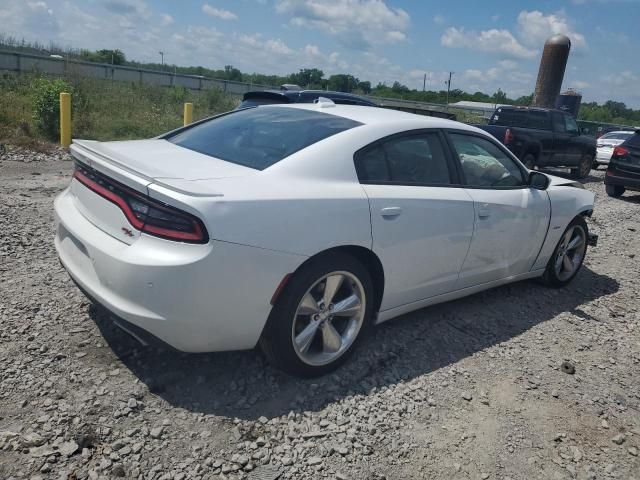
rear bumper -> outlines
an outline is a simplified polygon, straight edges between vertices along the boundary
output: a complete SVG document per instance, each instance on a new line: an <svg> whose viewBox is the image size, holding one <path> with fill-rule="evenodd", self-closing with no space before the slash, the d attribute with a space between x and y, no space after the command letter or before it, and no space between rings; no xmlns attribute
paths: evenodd
<svg viewBox="0 0 640 480"><path fill-rule="evenodd" d="M632 173L621 172L615 169L610 166L605 176L604 181L605 185L620 186L624 187L631 190L640 190L640 175L635 175Z"/></svg>
<svg viewBox="0 0 640 480"><path fill-rule="evenodd" d="M142 235L133 244L128 245L105 233L85 218L75 206L73 194L67 189L55 199L56 236L55 245L61 262L72 278L90 297L117 316L146 331L178 350L192 352L205 352L254 348L258 340L271 309L270 299L284 275L295 270L305 257L224 242L212 241L205 245L185 244Z"/></svg>

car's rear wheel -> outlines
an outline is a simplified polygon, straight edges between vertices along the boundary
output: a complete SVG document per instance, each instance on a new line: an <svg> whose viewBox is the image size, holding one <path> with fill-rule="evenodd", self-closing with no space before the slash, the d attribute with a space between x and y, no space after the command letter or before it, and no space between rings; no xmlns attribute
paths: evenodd
<svg viewBox="0 0 640 480"><path fill-rule="evenodd" d="M605 189L608 196L613 197L619 197L623 195L625 191L625 187L618 185L605 185Z"/></svg>
<svg viewBox="0 0 640 480"><path fill-rule="evenodd" d="M576 217L568 226L559 241L548 263L542 278L543 282L547 285L556 288L562 287L570 283L577 274L583 263L587 251L588 233L588 228L585 220L581 217Z"/></svg>
<svg viewBox="0 0 640 480"><path fill-rule="evenodd" d="M273 308L260 342L261 349L275 365L291 374L308 377L321 375L335 369L346 360L366 333L371 324L374 293L371 278L366 268L354 258L339 253L313 259L292 276Z"/></svg>
<svg viewBox="0 0 640 480"><path fill-rule="evenodd" d="M591 170L593 164L594 158L588 154L584 154L581 159L578 168L571 169L571 174L576 178L586 178L589 174Z"/></svg>

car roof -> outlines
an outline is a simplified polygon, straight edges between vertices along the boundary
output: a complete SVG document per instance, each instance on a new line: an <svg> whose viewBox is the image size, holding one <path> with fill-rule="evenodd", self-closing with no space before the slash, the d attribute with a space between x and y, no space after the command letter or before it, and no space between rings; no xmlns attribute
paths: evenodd
<svg viewBox="0 0 640 480"><path fill-rule="evenodd" d="M378 107L334 104L327 106L323 104L296 103L294 104L277 104L259 107L261 108L295 108L316 111L349 119L366 125L395 124L402 124L408 129L431 128L445 128L474 131L487 135L483 130L456 121L435 117L421 115L395 110L386 109Z"/></svg>

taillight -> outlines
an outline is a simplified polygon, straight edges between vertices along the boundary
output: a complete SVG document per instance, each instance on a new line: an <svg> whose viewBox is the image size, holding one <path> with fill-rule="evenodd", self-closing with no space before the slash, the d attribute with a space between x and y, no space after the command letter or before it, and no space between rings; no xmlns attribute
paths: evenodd
<svg viewBox="0 0 640 480"><path fill-rule="evenodd" d="M190 214L152 199L133 190L76 162L74 178L91 190L119 207L133 227L148 234L171 240L192 243L208 243L208 235L204 226L199 219Z"/></svg>
<svg viewBox="0 0 640 480"><path fill-rule="evenodd" d="M503 141L504 144L507 145L513 140L514 136L510 129L506 129Z"/></svg>
<svg viewBox="0 0 640 480"><path fill-rule="evenodd" d="M612 155L616 157L624 157L628 155L629 155L629 151L625 148L621 146L616 146L613 151L613 153Z"/></svg>

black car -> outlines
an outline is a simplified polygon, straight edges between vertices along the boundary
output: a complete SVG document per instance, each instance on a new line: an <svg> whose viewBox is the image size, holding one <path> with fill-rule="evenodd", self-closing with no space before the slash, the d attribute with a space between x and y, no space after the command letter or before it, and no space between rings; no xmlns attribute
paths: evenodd
<svg viewBox="0 0 640 480"><path fill-rule="evenodd" d="M614 197L619 197L627 190L640 191L640 128L634 134L620 145L615 147L607 170L604 182L607 195Z"/></svg>
<svg viewBox="0 0 640 480"><path fill-rule="evenodd" d="M245 93L242 101L238 108L244 108L262 105L277 104L300 103L312 103L320 97L327 98L338 104L369 106L376 106L378 105L369 100L359 96L347 93L333 91L315 90L306 90L283 89L279 90L252 91Z"/></svg>
<svg viewBox="0 0 640 480"><path fill-rule="evenodd" d="M588 175L594 163L596 152L596 142L594 138L584 135L573 116L559 110L525 107L514 107L504 106L496 109L490 120L488 125L476 125L482 129L487 131L509 148L530 170L536 167L569 167L573 175L578 178L583 178Z"/></svg>

